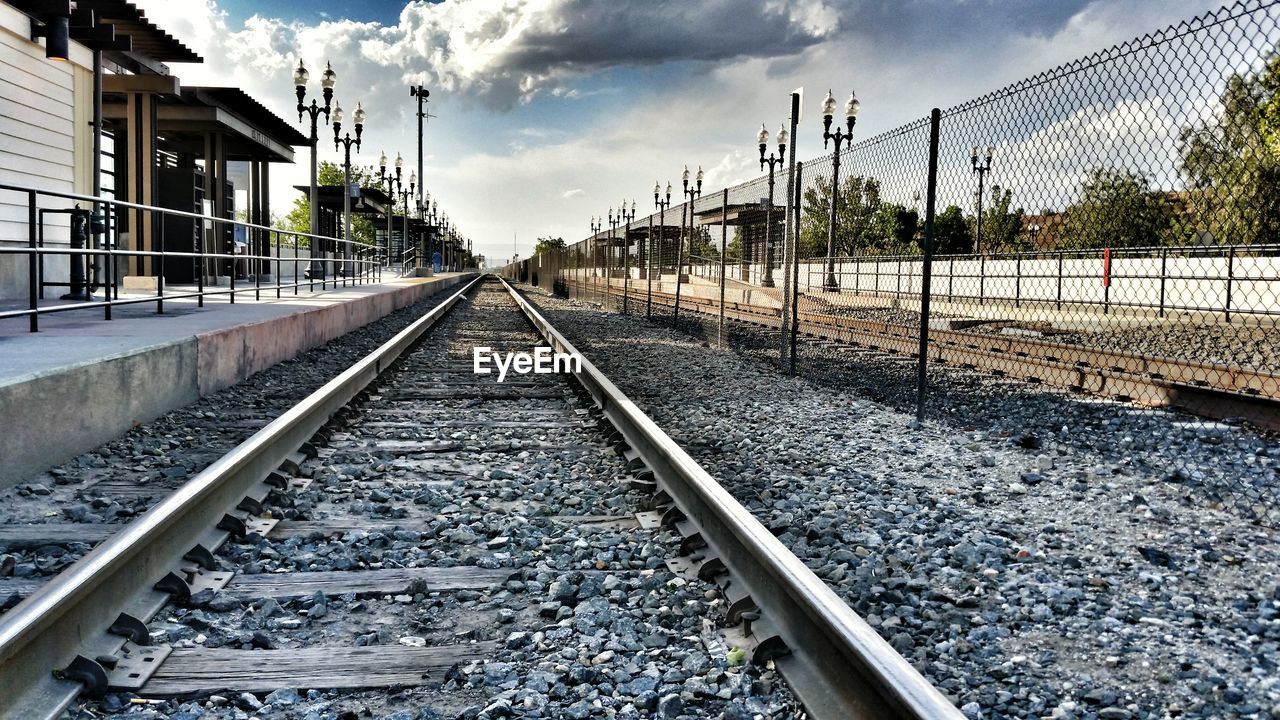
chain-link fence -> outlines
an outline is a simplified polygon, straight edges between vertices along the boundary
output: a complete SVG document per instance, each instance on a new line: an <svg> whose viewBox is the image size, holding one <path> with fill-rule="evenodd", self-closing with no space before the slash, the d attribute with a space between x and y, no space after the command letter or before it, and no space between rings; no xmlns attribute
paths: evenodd
<svg viewBox="0 0 1280 720"><path fill-rule="evenodd" d="M554 291L688 329L780 363L782 369L860 389L878 400L931 415L987 413L993 419L1021 406L1035 427L1105 433L1156 432L1134 420L1148 408L1168 408L1209 419L1167 422L1163 444L1186 449L1222 441L1221 428L1244 423L1266 434L1280 427L1280 99L1280 2L1247 0L1066 64L921 120L801 163L792 162L795 144L770 176L679 202L616 231L607 228L555 255ZM1147 463L1272 525L1280 520L1276 470L1263 451L1254 461L1207 478L1173 451ZM924 400L920 347L927 347L929 402Z"/></svg>

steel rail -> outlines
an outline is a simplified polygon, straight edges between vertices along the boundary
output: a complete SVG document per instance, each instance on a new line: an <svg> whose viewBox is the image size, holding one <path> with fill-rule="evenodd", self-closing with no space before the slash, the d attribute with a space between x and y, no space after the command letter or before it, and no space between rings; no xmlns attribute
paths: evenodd
<svg viewBox="0 0 1280 720"><path fill-rule="evenodd" d="M229 452L58 575L0 619L0 720L53 720L81 693L81 683L54 676L79 655L90 659L118 652L125 641L105 632L123 611L146 622L168 601L169 595L153 589L152 585L184 564L183 557L200 543L212 551L226 534L213 528L226 514L233 513L246 496L268 491L264 480L324 425L334 413L362 391L441 318L482 278L478 276L439 305Z"/></svg>
<svg viewBox="0 0 1280 720"><path fill-rule="evenodd" d="M737 580L743 584L762 613L760 622L775 628L790 652L775 662L813 718L820 720L859 720L877 718L909 718L917 720L959 720L964 716L822 581L588 360L582 357L581 369L573 374L592 395L607 418L654 473L659 485L701 532L702 537ZM504 278L503 283L540 335L558 352L581 354Z"/></svg>
<svg viewBox="0 0 1280 720"><path fill-rule="evenodd" d="M1267 431L1280 431L1280 376L1248 369L1105 350L1023 338L1011 338L942 330L929 330L929 359L942 364L995 373L1008 378L1057 386L1150 407L1172 407L1217 419L1240 418ZM804 335L871 348L896 355L915 357L919 351L917 327L808 311L799 313L798 331ZM771 308L734 302L726 306L726 317L776 330L780 321L777 311ZM717 315L718 308L713 301L683 299L689 310L705 315ZM654 292L654 300L670 306L673 295Z"/></svg>

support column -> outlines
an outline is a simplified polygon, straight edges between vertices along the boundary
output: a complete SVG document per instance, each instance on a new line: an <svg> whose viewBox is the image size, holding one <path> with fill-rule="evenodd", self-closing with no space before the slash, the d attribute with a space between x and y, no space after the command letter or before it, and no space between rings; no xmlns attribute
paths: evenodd
<svg viewBox="0 0 1280 720"><path fill-rule="evenodd" d="M204 168L203 178L204 182L204 200L209 201L211 207L216 207L215 196L216 190L215 167L214 159L216 155L217 139L215 133L210 132L205 135ZM201 221L200 238L201 246L206 254L215 252L216 244L211 232L204 227L204 221ZM210 284L215 280L217 273L217 266L216 261L205 260L202 264L201 272L205 277L206 284ZM204 206L202 202L200 212L204 213Z"/></svg>
<svg viewBox="0 0 1280 720"><path fill-rule="evenodd" d="M126 201L146 205L155 205L154 189L156 184L156 109L155 96L149 93L127 93L126 98L126 126L127 150L126 169L128 180ZM128 249L151 251L157 250L153 213L132 209L125 212L129 234ZM132 257L129 261L129 276L152 276L154 264L151 258Z"/></svg>
<svg viewBox="0 0 1280 720"><path fill-rule="evenodd" d="M214 208L214 216L218 218L226 218L230 217L227 194L227 167L225 133L218 133L216 140L215 158L216 174L216 188ZM217 252L230 253L233 248L233 230L231 226L221 223L216 223L214 229L214 233L217 240ZM235 274L234 260L224 260L219 265L231 275Z"/></svg>
<svg viewBox="0 0 1280 720"><path fill-rule="evenodd" d="M270 205L270 161L262 161L259 174L260 184L260 198L259 203L260 209L261 225L265 227L272 227ZM271 239L270 233L264 231L262 239L263 245L261 255L270 255ZM273 266L267 263L259 269L262 274L274 274Z"/></svg>

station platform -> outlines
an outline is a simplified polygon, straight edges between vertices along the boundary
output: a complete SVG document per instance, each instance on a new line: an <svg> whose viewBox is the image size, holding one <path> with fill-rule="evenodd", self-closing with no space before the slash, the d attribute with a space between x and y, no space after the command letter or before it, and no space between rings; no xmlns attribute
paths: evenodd
<svg viewBox="0 0 1280 720"><path fill-rule="evenodd" d="M381 283L312 290L301 287L296 297L289 288L276 300L274 286L255 301L252 289L237 295L233 305L227 296L206 296L204 307L198 307L196 298L165 299L163 314L157 314L153 303L114 307L112 321L103 320L102 310L81 310L40 316L40 332L30 333L26 317L0 321L0 487L8 487L125 433L132 427L241 381L253 374L341 336L434 293L459 285L474 273L445 273L428 278L408 277L385 279Z"/></svg>

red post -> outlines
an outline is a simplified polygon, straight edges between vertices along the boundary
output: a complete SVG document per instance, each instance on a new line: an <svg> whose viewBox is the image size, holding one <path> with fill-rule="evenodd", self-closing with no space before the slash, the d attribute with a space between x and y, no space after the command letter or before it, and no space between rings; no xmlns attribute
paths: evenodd
<svg viewBox="0 0 1280 720"><path fill-rule="evenodd" d="M1109 287L1111 279L1111 248L1104 248L1103 255L1103 270L1102 283L1104 287Z"/></svg>

